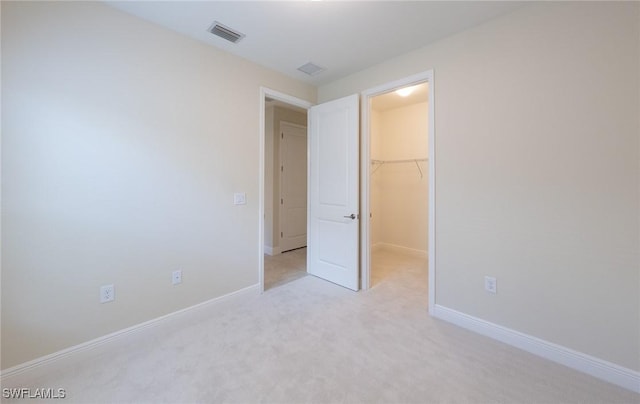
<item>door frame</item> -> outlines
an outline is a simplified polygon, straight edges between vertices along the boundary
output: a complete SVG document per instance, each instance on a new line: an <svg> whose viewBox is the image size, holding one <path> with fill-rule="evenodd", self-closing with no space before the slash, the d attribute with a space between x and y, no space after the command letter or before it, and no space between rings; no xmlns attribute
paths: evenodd
<svg viewBox="0 0 640 404"><path fill-rule="evenodd" d="M361 106L361 146L360 150L361 158L361 281L361 288L365 290L370 288L371 260L370 232L371 228L370 207L370 162L371 158L370 141L370 119L371 99L376 96L408 86L428 82L428 164L429 168L428 179L428 286L428 308L430 315L434 314L436 298L436 264L435 213L436 209L435 186L436 182L435 157L434 89L434 78L433 69L417 74L371 88L362 92L361 97L362 101Z"/></svg>
<svg viewBox="0 0 640 404"><path fill-rule="evenodd" d="M265 87L261 86L259 90L259 185L258 208L258 272L260 288L261 293L264 292L264 235L265 203L265 133L266 116L265 112L266 104L265 99L267 97L295 106L309 110L308 109L315 104L296 97ZM309 147L307 144L307 153Z"/></svg>
<svg viewBox="0 0 640 404"><path fill-rule="evenodd" d="M296 128L303 129L305 130L305 135L307 142L307 149L306 151L308 160L308 154L309 150L308 141L308 127L304 125L301 125L286 121L280 121L278 126L281 133L283 132L283 125ZM278 227L281 232L283 232L285 215L284 214L284 206L282 203L278 205L279 209ZM281 139L279 143L279 165L282 166L283 164L283 139ZM278 173L279 177L279 186L280 198L282 198L283 184L283 170ZM283 253L282 245L279 245L279 251ZM307 194L308 188L308 183L305 189L305 195ZM305 221L307 220L307 216L305 212ZM308 174L306 179L308 182ZM307 163L308 168L308 161ZM307 203L308 206L308 200Z"/></svg>

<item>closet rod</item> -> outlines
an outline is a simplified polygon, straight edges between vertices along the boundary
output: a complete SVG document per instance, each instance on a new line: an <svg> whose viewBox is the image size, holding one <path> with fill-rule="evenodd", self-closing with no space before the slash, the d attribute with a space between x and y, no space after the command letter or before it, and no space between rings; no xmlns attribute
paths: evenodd
<svg viewBox="0 0 640 404"><path fill-rule="evenodd" d="M426 158L422 158L420 159L415 159L393 160L371 160L371 164L373 165L378 164L378 165L371 173L372 176L381 166L385 164L402 163L410 163L412 162L416 164L416 166L420 173L421 177L422 180L423 176L423 173L421 168L419 164L417 163L421 162L425 162L429 160Z"/></svg>
<svg viewBox="0 0 640 404"><path fill-rule="evenodd" d="M414 159L394 160L374 160L376 159L371 160L372 165L373 164L380 164L395 163L399 163L420 162L425 162L429 160L426 158L420 158L418 159Z"/></svg>

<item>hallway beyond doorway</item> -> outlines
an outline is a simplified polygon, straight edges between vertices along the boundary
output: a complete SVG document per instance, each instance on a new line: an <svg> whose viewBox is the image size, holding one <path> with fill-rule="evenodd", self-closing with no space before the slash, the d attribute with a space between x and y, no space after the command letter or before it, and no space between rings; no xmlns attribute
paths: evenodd
<svg viewBox="0 0 640 404"><path fill-rule="evenodd" d="M306 268L306 255L307 247L292 250L279 254L271 256L266 254L264 256L264 282L265 290L282 285L291 281L298 279L307 275Z"/></svg>

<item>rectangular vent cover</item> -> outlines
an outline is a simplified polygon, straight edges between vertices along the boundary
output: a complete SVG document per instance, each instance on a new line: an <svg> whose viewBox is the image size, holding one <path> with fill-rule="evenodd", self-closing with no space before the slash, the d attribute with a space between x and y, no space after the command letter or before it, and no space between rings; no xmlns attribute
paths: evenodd
<svg viewBox="0 0 640 404"><path fill-rule="evenodd" d="M233 43L239 42L245 35L235 30L216 21L215 20L208 30L208 32L220 37Z"/></svg>
<svg viewBox="0 0 640 404"><path fill-rule="evenodd" d="M314 76L326 70L326 68L317 65L311 62L309 62L305 64L296 69L307 74L311 76Z"/></svg>

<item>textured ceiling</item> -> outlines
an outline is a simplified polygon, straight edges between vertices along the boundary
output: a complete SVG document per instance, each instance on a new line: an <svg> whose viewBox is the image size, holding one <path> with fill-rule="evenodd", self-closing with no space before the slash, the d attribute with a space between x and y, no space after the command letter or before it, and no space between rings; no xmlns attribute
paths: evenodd
<svg viewBox="0 0 640 404"><path fill-rule="evenodd" d="M118 9L163 26L297 79L317 85L321 85L354 73L370 66L426 45L446 36L456 33L522 6L523 2L445 1L271 1L127 1L106 3ZM234 44L206 32L215 20L246 35L240 42ZM296 68L311 61L327 70L312 77L300 72Z"/></svg>

